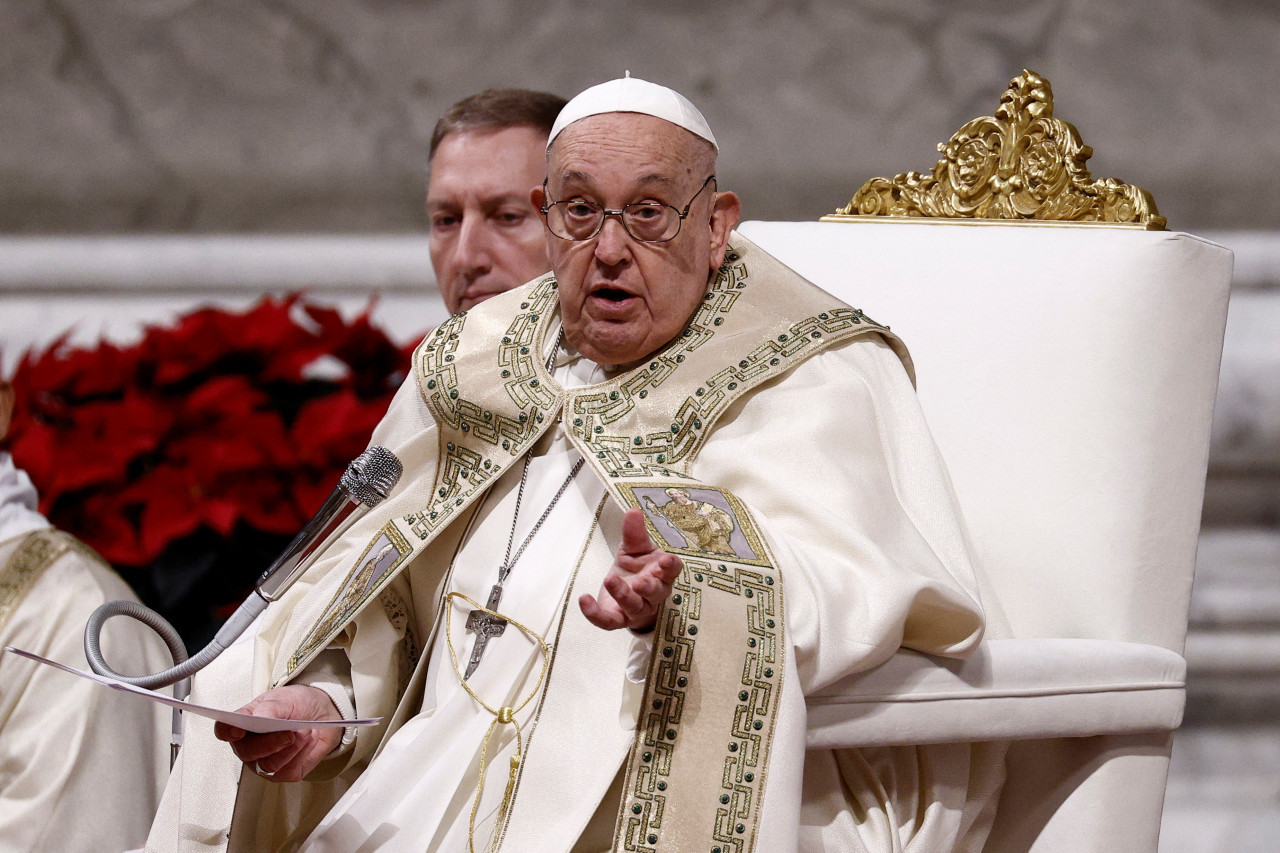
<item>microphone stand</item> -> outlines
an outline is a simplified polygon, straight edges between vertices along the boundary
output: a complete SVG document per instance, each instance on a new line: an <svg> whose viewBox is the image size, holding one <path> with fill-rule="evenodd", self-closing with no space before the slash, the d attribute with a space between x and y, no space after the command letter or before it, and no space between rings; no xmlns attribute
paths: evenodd
<svg viewBox="0 0 1280 853"><path fill-rule="evenodd" d="M223 625L210 643L190 659L180 635L164 617L149 608L132 601L111 601L99 606L90 616L85 626L84 651L91 669L96 673L130 685L151 689L175 684L174 698L185 699L190 691L190 677L210 663L238 639L272 601L278 600L315 560L317 556L369 509L384 500L399 480L404 468L397 457L384 447L374 446L367 449L348 465L339 483L316 514L256 583L255 589ZM108 665L101 651L101 632L106 621L116 616L126 616L142 622L152 628L166 643L175 665L169 669L148 675L130 676L116 672ZM174 709L171 761L175 760L181 741L181 719L179 709Z"/></svg>

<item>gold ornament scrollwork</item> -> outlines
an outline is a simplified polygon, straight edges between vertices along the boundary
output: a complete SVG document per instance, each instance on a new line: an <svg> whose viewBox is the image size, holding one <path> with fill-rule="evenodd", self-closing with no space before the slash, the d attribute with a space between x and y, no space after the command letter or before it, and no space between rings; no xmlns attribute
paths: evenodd
<svg viewBox="0 0 1280 853"><path fill-rule="evenodd" d="M1085 223L1133 226L1156 230L1164 228L1165 222L1148 191L1113 178L1093 180L1085 164L1093 153L1073 125L1053 117L1053 94L1048 80L1025 69L1002 96L995 115L973 119L937 148L943 155L930 174L909 172L890 178L877 177L866 182L846 205L822 220L840 222L852 217L913 217Z"/></svg>

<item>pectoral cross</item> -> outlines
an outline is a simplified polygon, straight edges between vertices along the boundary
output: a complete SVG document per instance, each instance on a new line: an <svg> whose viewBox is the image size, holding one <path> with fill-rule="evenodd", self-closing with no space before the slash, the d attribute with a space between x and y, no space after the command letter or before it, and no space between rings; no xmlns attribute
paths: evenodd
<svg viewBox="0 0 1280 853"><path fill-rule="evenodd" d="M463 679L469 679L479 665L487 644L491 638L503 635L508 621L483 610L473 610L468 616L465 627L467 632L476 634L475 644ZM487 610L496 612L502 596L502 584L496 584L491 591L485 606Z"/></svg>

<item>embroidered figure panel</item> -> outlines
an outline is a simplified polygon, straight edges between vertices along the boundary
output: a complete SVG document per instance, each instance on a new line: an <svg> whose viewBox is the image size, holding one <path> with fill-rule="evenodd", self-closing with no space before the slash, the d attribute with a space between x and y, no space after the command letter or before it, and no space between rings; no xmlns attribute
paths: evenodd
<svg viewBox="0 0 1280 853"><path fill-rule="evenodd" d="M626 782L615 848L636 853L656 853L662 840L669 797L699 796L678 789L679 742L690 739L696 744L713 737L723 743L721 787L704 795L714 798L714 826L705 827L706 836L724 851L753 851L767 775L769 745L773 734L783 675L782 583L747 508L730 492L713 487L667 484L644 486L622 483L617 485L627 504L644 509L651 526L655 515L665 523L669 518L659 510L672 504L685 508L697 502L705 518L718 518L722 524L700 525L688 536L674 523L667 529L678 539L701 546L675 550L685 555L684 566L658 622L653 655ZM698 689L699 664L720 671L740 660L737 692L728 730L716 732L697 727L698 720L685 715L690 692ZM713 596L725 596L715 602L722 613L727 602L746 624L741 649L699 648L708 635L699 631ZM716 549L734 553L721 559L706 559ZM653 497L655 493L671 499L660 506ZM736 527L728 532L729 519Z"/></svg>
<svg viewBox="0 0 1280 853"><path fill-rule="evenodd" d="M304 639L290 659L287 672L292 673L316 652L361 609L375 590L379 583L412 554L411 544L392 523L383 526L379 534L367 547L357 562L357 569L349 574L324 611L324 615Z"/></svg>

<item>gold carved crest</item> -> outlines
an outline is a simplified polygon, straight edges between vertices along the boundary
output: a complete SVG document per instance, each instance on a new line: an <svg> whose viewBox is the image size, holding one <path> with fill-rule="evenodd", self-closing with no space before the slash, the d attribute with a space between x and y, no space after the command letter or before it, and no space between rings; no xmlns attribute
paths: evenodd
<svg viewBox="0 0 1280 853"><path fill-rule="evenodd" d="M1165 223L1148 191L1112 178L1093 180L1085 164L1093 152L1072 125L1053 116L1053 96L1048 80L1025 69L1002 96L995 115L973 119L937 148L943 155L930 174L907 172L890 179L879 177L867 181L846 205L822 220L840 221L855 217L915 217L1086 223L1133 226L1154 230L1164 229Z"/></svg>

